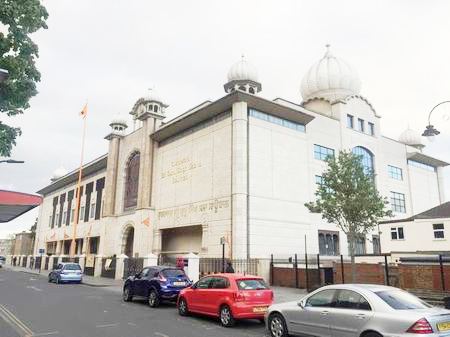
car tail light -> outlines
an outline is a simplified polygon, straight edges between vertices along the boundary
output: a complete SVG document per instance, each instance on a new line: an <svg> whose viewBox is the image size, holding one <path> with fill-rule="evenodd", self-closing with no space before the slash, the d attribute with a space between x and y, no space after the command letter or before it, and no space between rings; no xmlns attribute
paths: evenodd
<svg viewBox="0 0 450 337"><path fill-rule="evenodd" d="M429 322L424 318L422 318L415 322L406 332L410 333L421 334L429 334L433 333L433 330Z"/></svg>
<svg viewBox="0 0 450 337"><path fill-rule="evenodd" d="M158 275L158 280L161 282L167 282L167 279L161 274Z"/></svg>
<svg viewBox="0 0 450 337"><path fill-rule="evenodd" d="M238 292L234 293L234 299L236 302L240 302L245 301L245 295L241 292Z"/></svg>

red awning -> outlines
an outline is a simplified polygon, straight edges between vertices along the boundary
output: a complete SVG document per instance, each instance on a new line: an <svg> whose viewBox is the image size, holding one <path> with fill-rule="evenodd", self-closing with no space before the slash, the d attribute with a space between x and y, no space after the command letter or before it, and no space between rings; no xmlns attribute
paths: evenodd
<svg viewBox="0 0 450 337"><path fill-rule="evenodd" d="M40 196L18 192L0 190L0 223L8 222L23 214L41 204L43 198Z"/></svg>

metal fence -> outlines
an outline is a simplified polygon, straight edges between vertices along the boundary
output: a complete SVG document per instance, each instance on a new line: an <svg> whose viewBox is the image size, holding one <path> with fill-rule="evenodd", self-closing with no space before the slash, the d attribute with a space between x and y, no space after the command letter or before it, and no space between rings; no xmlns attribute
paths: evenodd
<svg viewBox="0 0 450 337"><path fill-rule="evenodd" d="M39 256L35 258L34 267L36 269L41 269L42 258L43 257Z"/></svg>
<svg viewBox="0 0 450 337"><path fill-rule="evenodd" d="M111 278L115 278L116 269L117 259L116 257L111 257L107 258L102 258L102 266L101 275L102 277Z"/></svg>
<svg viewBox="0 0 450 337"><path fill-rule="evenodd" d="M26 267L27 265L27 256L26 256L22 258L22 267Z"/></svg>
<svg viewBox="0 0 450 337"><path fill-rule="evenodd" d="M144 259L145 258L128 258L124 260L124 271L123 278L125 279L129 277L130 276L134 275L139 272L143 269Z"/></svg>
<svg viewBox="0 0 450 337"><path fill-rule="evenodd" d="M209 274L225 272L227 267L227 264L230 263L236 273L248 274L253 275L258 275L258 259L235 259L209 258L200 258L199 265L200 263L200 276L208 275Z"/></svg>
<svg viewBox="0 0 450 337"><path fill-rule="evenodd" d="M46 257L45 258L45 270L48 270L49 268L49 261L50 257L48 256Z"/></svg>

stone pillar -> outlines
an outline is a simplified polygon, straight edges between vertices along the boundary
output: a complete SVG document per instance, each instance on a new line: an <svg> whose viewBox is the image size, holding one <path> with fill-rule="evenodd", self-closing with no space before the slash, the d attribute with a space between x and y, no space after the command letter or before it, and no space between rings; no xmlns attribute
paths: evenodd
<svg viewBox="0 0 450 337"><path fill-rule="evenodd" d="M192 253L187 254L184 258L188 260L188 267L184 269L186 273L189 278L192 282L194 282L198 281L199 277L199 256Z"/></svg>
<svg viewBox="0 0 450 337"><path fill-rule="evenodd" d="M101 276L102 267L102 263L103 255L100 254L95 256L94 267L94 276L97 277Z"/></svg>
<svg viewBox="0 0 450 337"><path fill-rule="evenodd" d="M150 253L146 256L144 256L144 267L149 266L157 266L158 264L158 256Z"/></svg>
<svg viewBox="0 0 450 337"><path fill-rule="evenodd" d="M32 267L33 269L32 261L33 263L34 257L33 255L28 255L27 262L27 267L31 269Z"/></svg>
<svg viewBox="0 0 450 337"><path fill-rule="evenodd" d="M158 255L161 253L161 249L162 241L161 243L162 238L161 234L161 230L157 229L154 229L153 232L153 248L152 250L154 254Z"/></svg>
<svg viewBox="0 0 450 337"><path fill-rule="evenodd" d="M437 179L439 194L439 200L441 204L445 202L445 187L443 167L437 167Z"/></svg>
<svg viewBox="0 0 450 337"><path fill-rule="evenodd" d="M248 115L246 102L235 102L232 107L232 258L247 258L249 253L248 250L248 218L247 214L248 210L248 139Z"/></svg>
<svg viewBox="0 0 450 337"><path fill-rule="evenodd" d="M124 254L120 254L117 258L116 263L116 269L115 278L116 280L120 280L123 279L124 276L125 260L128 259L128 256Z"/></svg>
<svg viewBox="0 0 450 337"><path fill-rule="evenodd" d="M79 257L79 264L81 268L82 272L83 274L84 272L84 271L86 260L86 256L85 254L81 254Z"/></svg>
<svg viewBox="0 0 450 337"><path fill-rule="evenodd" d="M116 190L118 171L118 162L119 156L120 140L121 136L112 134L109 134L106 138L109 142L109 148L108 155L106 176L105 183L105 199L103 209L103 216L113 216L116 212L115 208L116 194Z"/></svg>
<svg viewBox="0 0 450 337"><path fill-rule="evenodd" d="M207 253L208 251L208 246L209 242L208 237L208 224L204 223L206 224L202 224L202 234L201 249L203 253Z"/></svg>

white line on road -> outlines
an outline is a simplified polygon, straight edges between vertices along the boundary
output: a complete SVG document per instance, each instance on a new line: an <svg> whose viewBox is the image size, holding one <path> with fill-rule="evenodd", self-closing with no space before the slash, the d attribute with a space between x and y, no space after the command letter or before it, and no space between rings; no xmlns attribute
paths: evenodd
<svg viewBox="0 0 450 337"><path fill-rule="evenodd" d="M39 333L35 333L34 332L33 337L43 336L47 336L52 335L59 334L59 331L49 331L51 332Z"/></svg>
<svg viewBox="0 0 450 337"><path fill-rule="evenodd" d="M169 336L159 332L157 332L153 333L157 336L164 337L169 337Z"/></svg>
<svg viewBox="0 0 450 337"><path fill-rule="evenodd" d="M43 290L34 286L26 286L26 288L35 290L36 291L41 291Z"/></svg>
<svg viewBox="0 0 450 337"><path fill-rule="evenodd" d="M126 323L131 326L137 326L137 324L130 322Z"/></svg>
<svg viewBox="0 0 450 337"><path fill-rule="evenodd" d="M110 324L96 325L96 328L113 327L119 325L119 323L112 323Z"/></svg>

